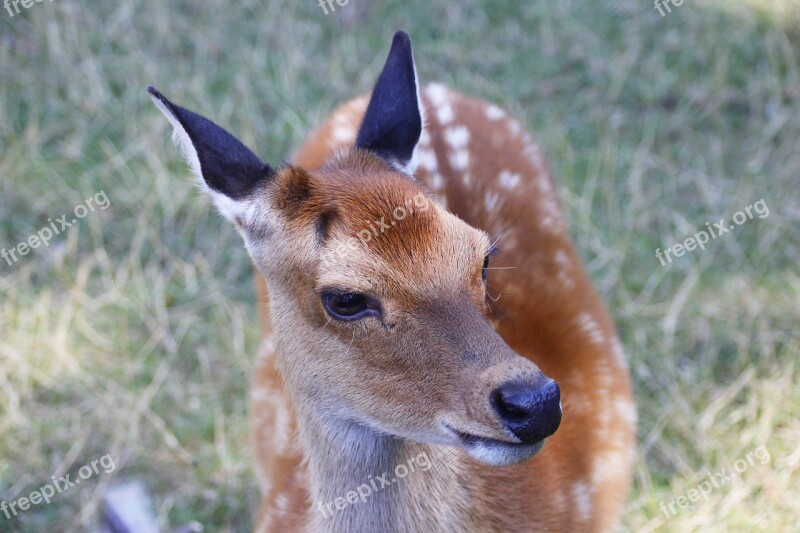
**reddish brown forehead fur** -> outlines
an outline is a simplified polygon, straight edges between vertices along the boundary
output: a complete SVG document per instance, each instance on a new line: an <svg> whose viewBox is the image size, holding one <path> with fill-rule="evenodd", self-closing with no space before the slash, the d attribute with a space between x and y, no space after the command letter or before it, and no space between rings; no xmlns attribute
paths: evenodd
<svg viewBox="0 0 800 533"><path fill-rule="evenodd" d="M360 231L365 238L369 232L369 249L380 256L390 265L400 265L441 252L434 244L442 242L442 230L432 203L411 179L395 171L379 158L362 150L353 150L335 159L314 174L296 167L286 167L278 177L275 201L284 211L292 228L299 231L310 226L317 228L320 239L325 240L331 233L347 237L357 237ZM379 225L381 220L391 228ZM406 211L405 217L398 207ZM394 215L396 208L399 217Z"/></svg>

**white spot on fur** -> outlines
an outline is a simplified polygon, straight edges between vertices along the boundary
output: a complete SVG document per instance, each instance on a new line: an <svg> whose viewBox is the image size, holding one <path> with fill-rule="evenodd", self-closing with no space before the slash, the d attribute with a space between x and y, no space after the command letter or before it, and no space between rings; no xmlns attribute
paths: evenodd
<svg viewBox="0 0 800 533"><path fill-rule="evenodd" d="M503 170L499 175L498 180L500 185L507 190L512 190L517 187L522 177L519 174L513 173L507 170Z"/></svg>
<svg viewBox="0 0 800 533"><path fill-rule="evenodd" d="M565 270L560 270L557 274L557 279L560 284L566 289L573 289L575 286L575 281Z"/></svg>
<svg viewBox="0 0 800 533"><path fill-rule="evenodd" d="M637 414L635 404L627 398L619 398L614 401L615 407L619 417L628 427L635 427L637 423Z"/></svg>
<svg viewBox="0 0 800 533"><path fill-rule="evenodd" d="M589 396L581 394L572 394L567 400L567 410L575 412L586 413L594 412L596 408L596 405ZM570 379L574 383L583 383L583 379ZM584 388L576 385L575 390L584 390Z"/></svg>
<svg viewBox="0 0 800 533"><path fill-rule="evenodd" d="M498 193L494 191L488 191L485 195L485 206L487 213L494 213L496 207L497 207L500 197Z"/></svg>
<svg viewBox="0 0 800 533"><path fill-rule="evenodd" d="M283 513L287 509L289 501L287 496L284 494L279 494L276 499L276 506L279 512Z"/></svg>
<svg viewBox="0 0 800 533"><path fill-rule="evenodd" d="M343 144L355 141L356 133L353 128L346 126L338 126L333 129L332 134L332 139L338 143L342 143Z"/></svg>
<svg viewBox="0 0 800 533"><path fill-rule="evenodd" d="M576 282L570 274L572 266L572 264L566 252L562 249L558 249L555 253L553 259L555 264L558 269L557 275L557 279L561 285L568 289L574 288Z"/></svg>
<svg viewBox="0 0 800 533"><path fill-rule="evenodd" d="M587 312L582 312L577 318L576 323L581 333L585 334L592 343L600 345L603 345L605 341L605 337L597 321Z"/></svg>
<svg viewBox="0 0 800 533"><path fill-rule="evenodd" d="M592 484L595 488L608 480L619 476L623 473L627 472L628 466L628 458L626 453L618 449L611 449L597 454L594 459L592 474Z"/></svg>
<svg viewBox="0 0 800 533"><path fill-rule="evenodd" d="M553 198L542 197L541 200L540 207L543 215L540 220L541 227L554 233L559 232L562 228L561 214L557 204Z"/></svg>
<svg viewBox="0 0 800 533"><path fill-rule="evenodd" d="M437 172L431 173L430 183L430 187L434 190L438 191L443 187L444 181L442 175Z"/></svg>
<svg viewBox="0 0 800 533"><path fill-rule="evenodd" d="M263 338L258 350L257 356L257 360L260 364L266 360L274 359L274 355L275 349L274 340L271 334Z"/></svg>
<svg viewBox="0 0 800 533"><path fill-rule="evenodd" d="M441 125L449 124L454 118L454 113L449 101L448 91L442 84L434 83L427 86L426 93L436 110L437 119Z"/></svg>
<svg viewBox="0 0 800 533"><path fill-rule="evenodd" d="M435 152L429 149L420 149L418 153L418 161L421 167L431 173L438 171L438 163Z"/></svg>
<svg viewBox="0 0 800 533"><path fill-rule="evenodd" d="M291 421L290 413L283 397L275 394L261 397L255 395L262 391L253 391L253 397L257 399L257 409L272 413L274 417L272 424L266 424L261 427L261 438L268 442L271 449L277 454L284 453L289 450L291 433L290 427Z"/></svg>
<svg viewBox="0 0 800 533"><path fill-rule="evenodd" d="M612 346L611 350L614 357L617 363L623 368L627 369L628 364L621 344L618 338L614 337L611 344Z"/></svg>
<svg viewBox="0 0 800 533"><path fill-rule="evenodd" d="M547 176L543 175L536 180L536 186L538 190L540 196L546 197L550 200L549 196L553 193L553 189L550 180Z"/></svg>
<svg viewBox="0 0 800 533"><path fill-rule="evenodd" d="M343 110L333 115L333 119L332 121L335 126L350 126L351 124L350 114L347 110Z"/></svg>
<svg viewBox="0 0 800 533"><path fill-rule="evenodd" d="M259 402L266 401L270 401L274 398L275 394L272 390L265 388L254 388L251 392L251 397L254 401Z"/></svg>
<svg viewBox="0 0 800 533"><path fill-rule="evenodd" d="M438 105L445 102L448 98L447 93L448 92L445 86L439 83L430 83L426 88L426 94L431 100L434 105Z"/></svg>
<svg viewBox="0 0 800 533"><path fill-rule="evenodd" d="M560 217L560 211L558 205L554 199L549 198L543 203L543 207L547 215L555 217Z"/></svg>
<svg viewBox="0 0 800 533"><path fill-rule="evenodd" d="M607 365L603 365L596 369L595 375L597 380L602 387L600 389L600 393L604 395L604 403L608 403L609 399L608 391L612 390L615 381L616 373L612 374L610 369Z"/></svg>
<svg viewBox="0 0 800 533"><path fill-rule="evenodd" d="M554 259L555 263L558 267L563 269L567 269L571 267L571 262L566 252L562 249L558 249L554 255Z"/></svg>
<svg viewBox="0 0 800 533"><path fill-rule="evenodd" d="M450 154L449 159L451 165L454 170L466 170L469 165L469 152L465 149L460 149L455 152Z"/></svg>
<svg viewBox="0 0 800 533"><path fill-rule="evenodd" d="M494 121L499 120L505 117L506 113L499 107L493 104L491 104L486 107L486 117L490 120Z"/></svg>
<svg viewBox="0 0 800 533"><path fill-rule="evenodd" d="M509 232L505 234L504 233L502 239L499 243L499 248L504 252L510 252L516 248L519 243L515 232Z"/></svg>
<svg viewBox="0 0 800 533"><path fill-rule="evenodd" d="M466 146L468 143L470 135L469 130L464 126L456 126L445 129L444 134L445 140L450 144L453 149L459 149Z"/></svg>
<svg viewBox="0 0 800 533"><path fill-rule="evenodd" d="M442 126L446 125L453 121L454 117L454 112L449 102L446 102L437 108L437 118L439 122Z"/></svg>
<svg viewBox="0 0 800 533"><path fill-rule="evenodd" d="M534 146L535 150L528 156L528 160L533 167L539 169L544 168L544 158L540 149L538 146Z"/></svg>
<svg viewBox="0 0 800 533"><path fill-rule="evenodd" d="M573 486L572 493L578 515L578 519L582 522L586 522L589 520L592 508L592 504L588 486L585 482L576 482Z"/></svg>

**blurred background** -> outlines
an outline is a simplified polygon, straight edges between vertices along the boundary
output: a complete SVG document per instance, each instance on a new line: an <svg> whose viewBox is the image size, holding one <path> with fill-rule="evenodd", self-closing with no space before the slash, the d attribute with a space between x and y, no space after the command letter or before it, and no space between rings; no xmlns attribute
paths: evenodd
<svg viewBox="0 0 800 533"><path fill-rule="evenodd" d="M168 125L144 92L151 83L180 104L214 118L271 162L287 161L307 133L339 103L370 89L382 65L394 30L402 28L412 35L421 82L441 81L460 91L500 104L527 125L548 156L578 249L618 326L630 362L640 418L638 459L633 488L620 526L623 531L798 531L800 500L800 0L688 0L661 10L646 0L505 2L498 0L375 2L352 0L325 13L315 0L275 1L47 0L0 10L0 248L11 249L50 228L53 238L13 260L0 257L0 500L10 502L109 454L115 465L10 519L0 512L0 531L85 531L97 527L100 500L113 485L132 478L146 483L162 531L196 520L209 531L249 531L259 500L249 444L247 409L248 380L260 333L249 259L237 234L196 190L178 153L170 144ZM770 211L663 265L655 254L762 199ZM730 471L756 449L767 450L730 481L672 514L662 509L723 469Z"/></svg>

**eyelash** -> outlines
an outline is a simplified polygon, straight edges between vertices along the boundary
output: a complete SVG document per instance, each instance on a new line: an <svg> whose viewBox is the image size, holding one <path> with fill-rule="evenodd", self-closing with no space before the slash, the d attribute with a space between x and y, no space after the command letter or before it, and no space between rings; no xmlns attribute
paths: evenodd
<svg viewBox="0 0 800 533"><path fill-rule="evenodd" d="M485 283L488 279L488 268L490 261L490 257L495 255L499 252L495 246L492 246L489 251L485 257L482 269L482 278Z"/></svg>

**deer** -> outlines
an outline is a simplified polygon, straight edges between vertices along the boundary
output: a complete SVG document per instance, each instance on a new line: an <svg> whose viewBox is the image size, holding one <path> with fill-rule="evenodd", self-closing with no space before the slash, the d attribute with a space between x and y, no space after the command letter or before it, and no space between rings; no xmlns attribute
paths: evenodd
<svg viewBox="0 0 800 533"><path fill-rule="evenodd" d="M632 481L637 416L627 362L612 320L572 244L553 177L540 148L517 120L497 105L474 99L436 82L420 87L409 35L398 30L373 90L342 105L309 136L290 161L272 167L226 130L206 118L171 102L157 88L147 87L152 100L171 124L175 141L200 186L224 217L233 223L255 265L263 336L252 375L250 416L255 460L263 494L255 531L371 532L608 531L617 525Z"/></svg>

